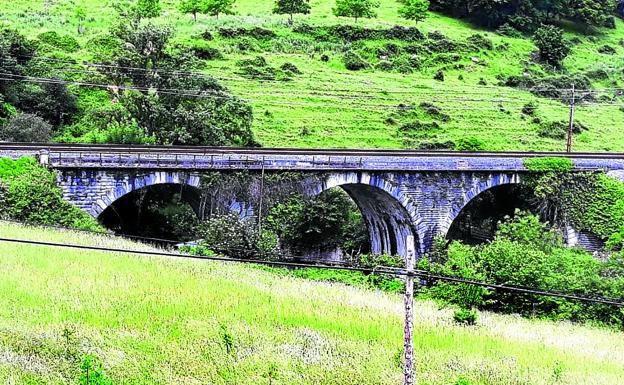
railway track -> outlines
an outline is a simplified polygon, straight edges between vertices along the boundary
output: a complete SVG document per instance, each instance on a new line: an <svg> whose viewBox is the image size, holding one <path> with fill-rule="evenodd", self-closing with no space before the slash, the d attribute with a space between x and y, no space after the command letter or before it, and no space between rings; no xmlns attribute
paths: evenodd
<svg viewBox="0 0 624 385"><path fill-rule="evenodd" d="M277 148L221 147L191 146L163 146L129 145L56 144L46 143L0 143L0 152L36 152L45 151L57 153L90 153L113 154L142 154L225 155L252 155L256 156L269 155L285 156L289 155L308 156L348 156L371 157L450 157L473 158L505 158L558 157L592 159L624 159L624 153L578 152L571 153L561 152L546 152L542 151L530 152L505 151L499 152L426 151L417 150L357 149L311 149Z"/></svg>

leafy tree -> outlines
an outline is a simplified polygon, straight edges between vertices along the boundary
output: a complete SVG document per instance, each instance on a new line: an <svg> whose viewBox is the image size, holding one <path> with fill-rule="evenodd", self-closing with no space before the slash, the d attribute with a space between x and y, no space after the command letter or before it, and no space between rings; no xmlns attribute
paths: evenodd
<svg viewBox="0 0 624 385"><path fill-rule="evenodd" d="M540 60L553 66L558 67L560 66L563 60L568 54L570 50L568 43L564 39L562 30L556 27L548 25L545 25L537 29L537 30L533 36L533 40L539 51Z"/></svg>
<svg viewBox="0 0 624 385"><path fill-rule="evenodd" d="M26 67L32 56L36 53L35 46L22 35L15 30L3 29L0 32L0 72L13 75L25 75ZM12 87L15 83L10 81L0 80L0 94L6 94L8 89Z"/></svg>
<svg viewBox="0 0 624 385"><path fill-rule="evenodd" d="M49 141L52 129L51 125L40 117L32 114L20 114L11 118L4 126L0 127L0 141L19 142L39 142L43 143Z"/></svg>
<svg viewBox="0 0 624 385"><path fill-rule="evenodd" d="M375 0L337 0L335 8L333 10L334 15L340 17L353 17L356 23L359 18L375 18L377 15L375 9L379 7L380 3Z"/></svg>
<svg viewBox="0 0 624 385"><path fill-rule="evenodd" d="M205 11L209 16L214 16L218 19L219 15L222 14L230 15L234 14L233 7L236 0L206 0Z"/></svg>
<svg viewBox="0 0 624 385"><path fill-rule="evenodd" d="M289 21L292 25L294 14L309 14L311 7L308 0L276 0L275 6L273 10L274 14L289 14Z"/></svg>
<svg viewBox="0 0 624 385"><path fill-rule="evenodd" d="M412 20L416 22L422 21L426 18L428 9L430 4L428 0L401 0L402 5L399 9L399 15L404 18L408 20Z"/></svg>
<svg viewBox="0 0 624 385"><path fill-rule="evenodd" d="M9 90L6 96L8 101L17 108L24 112L38 115L56 127L60 126L70 121L71 117L77 112L76 98L58 78L56 81L41 85L26 83L15 83Z"/></svg>
<svg viewBox="0 0 624 385"><path fill-rule="evenodd" d="M142 71L130 70L124 71L117 68L112 73L104 67L100 70L115 82L130 84L139 87L142 91L125 91L120 96L119 100L146 135L162 144L212 145L234 145L243 146L256 145L251 130L252 114L251 107L239 99L234 97L211 76L192 73L193 57L187 54L172 55L167 48L172 35L170 28L156 26L150 23L138 26L131 23L118 27L114 32L115 36L122 41L122 49L113 62L118 67L134 67L143 69ZM159 92L158 89L181 90L173 92Z"/></svg>
<svg viewBox="0 0 624 385"><path fill-rule="evenodd" d="M152 18L160 16L161 12L160 0L137 0L135 10L137 18Z"/></svg>
<svg viewBox="0 0 624 385"><path fill-rule="evenodd" d="M184 13L191 13L193 16L193 20L196 21L198 13L204 13L206 10L206 0L181 0L179 10Z"/></svg>

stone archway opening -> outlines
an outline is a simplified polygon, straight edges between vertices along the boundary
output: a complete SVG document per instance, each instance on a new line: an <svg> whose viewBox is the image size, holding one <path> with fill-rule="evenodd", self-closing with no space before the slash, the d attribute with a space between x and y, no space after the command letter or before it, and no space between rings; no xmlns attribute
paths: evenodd
<svg viewBox="0 0 624 385"><path fill-rule="evenodd" d="M365 184L344 184L340 186L354 201L361 213L369 235L370 249L371 253L406 256L407 250L406 239L411 235L417 240L413 226L412 220L408 212L396 198L389 193L378 187ZM416 250L420 249L416 244Z"/></svg>
<svg viewBox="0 0 624 385"><path fill-rule="evenodd" d="M103 226L119 234L167 239L182 242L192 240L194 235L192 230L198 222L202 208L201 191L197 188L186 184L170 183L162 183L138 188L114 200L97 218Z"/></svg>
<svg viewBox="0 0 624 385"><path fill-rule="evenodd" d="M513 217L518 210L527 211L534 211L534 206L531 198L533 193L524 185L516 183L512 184L504 184L492 187L477 195L465 205L453 221L445 237L450 240L459 240L468 244L478 244L490 241L494 238L498 223L508 217Z"/></svg>

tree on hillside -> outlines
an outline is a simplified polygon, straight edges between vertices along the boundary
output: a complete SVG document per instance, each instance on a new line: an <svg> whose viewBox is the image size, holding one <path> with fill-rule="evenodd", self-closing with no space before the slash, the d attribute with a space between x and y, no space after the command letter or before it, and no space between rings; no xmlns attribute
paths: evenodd
<svg viewBox="0 0 624 385"><path fill-rule="evenodd" d="M334 15L338 17L353 17L356 23L359 18L373 18L377 17L376 10L381 4L375 0L336 0L336 5L333 9Z"/></svg>
<svg viewBox="0 0 624 385"><path fill-rule="evenodd" d="M50 140L52 130L52 126L39 116L31 114L20 114L11 118L4 126L0 127L0 141L21 142L37 142L44 143Z"/></svg>
<svg viewBox="0 0 624 385"><path fill-rule="evenodd" d="M208 75L199 75L194 71L192 55L171 53L168 45L174 33L171 29L149 23L142 25L127 22L113 31L114 36L120 40L122 48L112 63L117 69L113 70L103 67L99 70L111 81L117 81L135 86L137 90L124 90L119 97L120 103L147 136L154 137L159 144L215 145L227 145L248 146L256 144L251 130L252 118L252 110L248 104L232 95L212 77ZM159 90L184 90L184 92L163 92ZM141 68L141 71L128 68Z"/></svg>
<svg viewBox="0 0 624 385"><path fill-rule="evenodd" d="M430 4L428 0L401 0L402 4L398 11L400 16L408 20L412 20L416 22L422 21L426 18L428 9Z"/></svg>
<svg viewBox="0 0 624 385"><path fill-rule="evenodd" d="M204 13L206 10L206 0L181 0L180 4L179 9L182 13L191 13L193 16L193 20L196 21L198 13Z"/></svg>
<svg viewBox="0 0 624 385"><path fill-rule="evenodd" d="M563 37L563 31L559 28L549 25L544 25L536 30L535 34L533 36L533 40L539 51L540 60L553 66L557 67L561 66L561 63L569 53L570 49L568 44Z"/></svg>
<svg viewBox="0 0 624 385"><path fill-rule="evenodd" d="M311 7L308 0L276 0L275 6L273 10L274 14L289 14L289 23L293 23L293 14L309 14Z"/></svg>
<svg viewBox="0 0 624 385"><path fill-rule="evenodd" d="M230 15L234 14L233 7L235 0L206 0L205 11L209 16L214 16L218 19L219 15L222 14Z"/></svg>
<svg viewBox="0 0 624 385"><path fill-rule="evenodd" d="M136 6L135 10L136 14L139 18L152 18L160 16L161 12L160 0L138 0Z"/></svg>

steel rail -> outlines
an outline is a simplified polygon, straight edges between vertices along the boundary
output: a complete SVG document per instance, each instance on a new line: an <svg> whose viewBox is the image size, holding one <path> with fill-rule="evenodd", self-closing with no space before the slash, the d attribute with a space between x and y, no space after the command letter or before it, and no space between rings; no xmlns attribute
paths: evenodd
<svg viewBox="0 0 624 385"><path fill-rule="evenodd" d="M513 151L487 151L473 152L441 150L437 151L380 149L322 149L276 148L224 147L194 146L116 145L69 144L45 143L0 143L0 152L7 151L39 152L43 150L51 152L93 152L107 154L161 153L165 154L230 155L304 155L359 156L382 157L463 157L474 158L485 157L506 158L529 157L554 157L606 159L624 159L624 152L611 153L607 152L576 152L572 153L540 151L531 152Z"/></svg>

